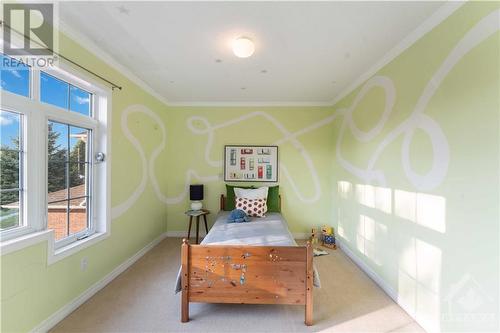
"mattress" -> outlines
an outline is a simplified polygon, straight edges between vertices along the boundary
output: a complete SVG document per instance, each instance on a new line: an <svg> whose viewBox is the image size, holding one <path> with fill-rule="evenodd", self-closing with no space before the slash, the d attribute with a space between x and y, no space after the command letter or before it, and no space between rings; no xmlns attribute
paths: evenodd
<svg viewBox="0 0 500 333"><path fill-rule="evenodd" d="M280 213L267 213L266 217L258 218L252 218L250 222L236 223L228 223L227 220L230 212L222 211L217 214L215 223L206 236L200 244L205 245L236 245L259 246L298 246L288 228L287 222ZM315 267L313 269L314 276L313 283L315 287L320 287L320 282L319 275ZM175 292L181 291L181 272L180 269L177 278Z"/></svg>

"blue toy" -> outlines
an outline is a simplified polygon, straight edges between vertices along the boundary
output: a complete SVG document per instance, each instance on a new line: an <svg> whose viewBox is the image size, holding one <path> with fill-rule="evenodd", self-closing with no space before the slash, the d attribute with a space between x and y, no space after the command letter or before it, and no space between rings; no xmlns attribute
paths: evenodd
<svg viewBox="0 0 500 333"><path fill-rule="evenodd" d="M235 223L248 222L251 220L250 219L244 211L239 209L234 209L236 210L231 211L227 221L229 223Z"/></svg>

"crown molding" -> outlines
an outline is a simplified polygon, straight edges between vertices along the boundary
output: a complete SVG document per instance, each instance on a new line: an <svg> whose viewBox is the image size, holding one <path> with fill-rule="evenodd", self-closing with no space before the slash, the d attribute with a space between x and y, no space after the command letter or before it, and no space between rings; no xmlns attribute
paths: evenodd
<svg viewBox="0 0 500 333"><path fill-rule="evenodd" d="M164 104L168 106L169 104L165 98L127 68L117 61L108 53L83 34L77 31L61 20L59 20L59 31L89 51L116 70L121 74L137 85L145 91L156 98Z"/></svg>
<svg viewBox="0 0 500 333"><path fill-rule="evenodd" d="M409 34L372 66L338 94L331 101L278 101L274 102L258 101L243 101L239 102L217 101L201 101L197 102L189 101L170 102L126 67L117 61L110 55L83 34L76 31L63 21L58 22L60 31L88 50L150 94L166 105L172 107L329 107L333 106L360 86L364 82L374 75L381 69L392 61L447 18L463 5L467 1L461 0L459 1L448 1L440 7L428 18Z"/></svg>
<svg viewBox="0 0 500 333"><path fill-rule="evenodd" d="M452 14L460 7L467 2L463 0L459 1L453 1L449 0L437 9L434 13L403 39L377 62L365 72L338 94L335 97L329 104L333 106L360 86L364 82L374 75L385 66L391 62L405 51Z"/></svg>
<svg viewBox="0 0 500 333"><path fill-rule="evenodd" d="M328 107L332 106L331 102L273 102L275 101L269 102L264 101L260 102L247 101L237 102L208 101L206 102L172 102L168 103L168 106L175 107Z"/></svg>

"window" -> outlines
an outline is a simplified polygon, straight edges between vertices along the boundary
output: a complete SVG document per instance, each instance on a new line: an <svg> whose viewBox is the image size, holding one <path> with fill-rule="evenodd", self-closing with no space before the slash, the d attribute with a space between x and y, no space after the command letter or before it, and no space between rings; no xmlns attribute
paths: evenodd
<svg viewBox="0 0 500 333"><path fill-rule="evenodd" d="M86 116L91 116L91 94L88 92L56 78L42 71L40 79L41 79L41 101L65 109L79 113Z"/></svg>
<svg viewBox="0 0 500 333"><path fill-rule="evenodd" d="M107 234L109 222L109 168L105 163L93 160L94 152L108 153L107 116L110 90L88 79L82 79L69 67L41 71L27 66L0 53L2 58L1 77L1 96L0 171L1 175L0 216L0 236L2 240L15 240L22 236L39 231L53 231L56 251L94 234L101 235Z"/></svg>
<svg viewBox="0 0 500 333"><path fill-rule="evenodd" d="M23 168L23 126L22 115L12 112L1 110L0 113L1 135L0 160L0 230L7 230L19 227L23 225L23 176L22 172Z"/></svg>
<svg viewBox="0 0 500 333"><path fill-rule="evenodd" d="M1 65L1 89L23 96L28 97L30 94L30 70L28 66L14 59L4 55L0 53Z"/></svg>
<svg viewBox="0 0 500 333"><path fill-rule="evenodd" d="M47 150L48 167L47 174L48 178L47 187L48 191L47 202L48 229L54 230L56 241L72 236L78 237L80 234L88 232L92 227L88 212L90 208L91 199L90 192L90 176L92 167L87 143L92 136L91 130L57 122L49 121L48 125Z"/></svg>
<svg viewBox="0 0 500 333"><path fill-rule="evenodd" d="M41 72L40 77L41 86L40 91L40 101L57 106L64 109L68 109L69 103L69 84L65 82L47 74L45 72Z"/></svg>
<svg viewBox="0 0 500 333"><path fill-rule="evenodd" d="M91 116L91 94L88 92L74 86L70 86L70 110L87 116Z"/></svg>
<svg viewBox="0 0 500 333"><path fill-rule="evenodd" d="M92 220L89 213L91 208L91 182L92 166L90 159L90 151L88 143L92 140L92 129L75 126L68 123L49 120L47 126L47 228L54 231L55 241L67 242L86 235L93 230ZM42 71L40 77L40 100L45 103L53 105L66 111L75 112L83 116L89 117L92 113L91 106L92 95L88 92Z"/></svg>

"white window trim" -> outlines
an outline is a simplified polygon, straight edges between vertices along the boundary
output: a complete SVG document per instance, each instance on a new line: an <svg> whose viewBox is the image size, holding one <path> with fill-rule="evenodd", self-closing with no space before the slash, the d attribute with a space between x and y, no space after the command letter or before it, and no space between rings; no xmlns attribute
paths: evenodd
<svg viewBox="0 0 500 333"><path fill-rule="evenodd" d="M48 261L49 265L75 253L110 236L111 220L110 208L111 200L111 131L112 89L103 85L87 75L81 73L68 63L60 60L59 68L44 71L71 84L81 88L93 94L94 117L99 119L98 121L73 112L68 112L62 115L58 112L52 112L53 106L39 102L39 89L32 89L39 86L39 74L37 70L32 69L30 97L21 96L2 90L2 100L1 107L6 110L12 110L23 114L25 139L24 144L25 158L24 169L26 178L24 196L24 220L25 226L13 229L11 233L3 233L2 238L6 241L0 241L0 255L7 254L44 241L48 241ZM100 138L93 143L93 152L105 152L106 159L104 163L94 163L92 170L93 190L92 197L93 202L91 206L94 211L92 224L94 231L88 238L74 241L61 247L57 247L53 230L46 230L47 220L47 200L46 179L47 175L46 140L40 140L35 138L47 137L47 123L48 119L68 123L74 123L79 126L87 125L93 132L94 137ZM43 167L27 167L41 161L45 161ZM45 196L44 200L39 199L43 192ZM40 108L45 109L43 113L39 112ZM97 192L99 199L95 200Z"/></svg>

